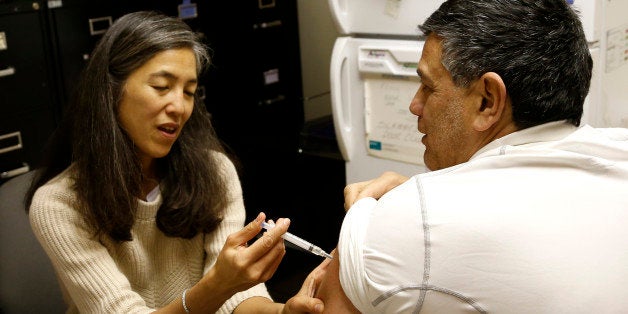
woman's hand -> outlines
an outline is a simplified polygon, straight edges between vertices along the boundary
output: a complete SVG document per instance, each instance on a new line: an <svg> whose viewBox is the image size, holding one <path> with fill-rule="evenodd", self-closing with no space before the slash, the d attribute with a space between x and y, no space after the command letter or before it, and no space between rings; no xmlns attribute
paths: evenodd
<svg viewBox="0 0 628 314"><path fill-rule="evenodd" d="M266 281L274 274L285 254L284 242L281 237L287 230L290 223L289 219L282 218L277 221L274 228L266 232L250 246L246 243L251 240L262 230L261 224L265 219L265 213L260 213L256 219L239 231L228 236L213 268L209 271L208 276L213 278L212 283L216 285L217 291L224 291L225 300L234 294Z"/></svg>
<svg viewBox="0 0 628 314"><path fill-rule="evenodd" d="M303 285L298 293L287 301L282 311L282 314L311 313L322 313L324 309L323 301L314 297L323 277L324 277L327 267L330 263L332 259L325 259L322 263L311 272L304 281Z"/></svg>
<svg viewBox="0 0 628 314"><path fill-rule="evenodd" d="M394 172L385 172L379 177L372 180L354 183L347 185L344 189L344 197L345 201L344 206L346 211L359 199L367 197L371 197L378 199L387 192L399 185L408 180L409 178Z"/></svg>

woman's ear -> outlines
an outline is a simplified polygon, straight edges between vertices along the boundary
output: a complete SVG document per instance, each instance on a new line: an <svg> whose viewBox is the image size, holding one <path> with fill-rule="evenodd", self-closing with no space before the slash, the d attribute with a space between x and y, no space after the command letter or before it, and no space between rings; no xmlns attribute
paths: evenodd
<svg viewBox="0 0 628 314"><path fill-rule="evenodd" d="M498 122L504 117L506 106L509 106L505 84L499 75L494 72L487 72L480 77L474 84L473 89L479 99L475 109L475 117L473 123L474 129L479 132L487 130Z"/></svg>

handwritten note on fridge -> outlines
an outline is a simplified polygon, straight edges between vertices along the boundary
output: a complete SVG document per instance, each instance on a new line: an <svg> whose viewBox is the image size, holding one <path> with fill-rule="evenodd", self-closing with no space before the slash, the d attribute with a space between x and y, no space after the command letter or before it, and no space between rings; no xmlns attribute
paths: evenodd
<svg viewBox="0 0 628 314"><path fill-rule="evenodd" d="M419 81L417 77L374 76L365 78L365 118L367 150L370 155L382 158L423 165L423 154L425 149L420 140L421 135L417 129L417 117L409 112L409 105L419 86Z"/></svg>

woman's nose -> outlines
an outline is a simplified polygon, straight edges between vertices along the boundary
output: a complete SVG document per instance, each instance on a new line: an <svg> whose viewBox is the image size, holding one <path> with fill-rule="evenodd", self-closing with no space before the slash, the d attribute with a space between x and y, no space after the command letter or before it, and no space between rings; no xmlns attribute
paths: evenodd
<svg viewBox="0 0 628 314"><path fill-rule="evenodd" d="M187 103L191 101L192 100L186 99L188 98L184 91L174 93L173 94L166 108L167 113L172 114L181 115L185 113L187 109Z"/></svg>

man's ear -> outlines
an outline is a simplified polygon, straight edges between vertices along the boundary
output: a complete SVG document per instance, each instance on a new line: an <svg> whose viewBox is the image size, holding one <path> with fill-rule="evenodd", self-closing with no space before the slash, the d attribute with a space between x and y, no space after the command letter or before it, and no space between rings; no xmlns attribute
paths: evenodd
<svg viewBox="0 0 628 314"><path fill-rule="evenodd" d="M508 105L506 87L501 77L496 72L487 72L480 77L474 84L474 92L476 93L478 101L475 108L475 117L473 123L474 129L479 132L487 130L502 119Z"/></svg>

